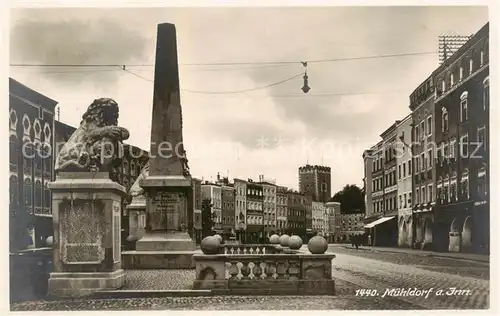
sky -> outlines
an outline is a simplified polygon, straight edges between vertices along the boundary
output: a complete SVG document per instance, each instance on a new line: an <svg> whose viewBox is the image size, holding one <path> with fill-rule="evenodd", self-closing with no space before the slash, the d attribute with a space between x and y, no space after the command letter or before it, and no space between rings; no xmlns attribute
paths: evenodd
<svg viewBox="0 0 500 316"><path fill-rule="evenodd" d="M298 189L298 167L307 163L326 165L332 167L332 195L348 183L362 186L363 170L362 152L380 140L380 134L397 120L409 114L409 95L438 65L438 35L472 35L488 21L487 7L428 7L213 8L75 9L12 9L11 14L10 62L18 64L126 65L127 72L117 67L10 67L10 76L31 88L59 102L61 122L78 127L81 116L92 101L100 97L111 97L118 102L120 109L119 125L128 129L131 135L128 143L149 150L151 127L153 80L157 24L167 22L176 24L185 146L192 176L214 181L218 172L223 176L258 179L259 174L291 188ZM309 94L302 93L304 67L299 61L308 61ZM389 58L355 58L423 53ZM298 75L296 79L272 85ZM236 65L220 65L220 63L244 63ZM251 89L255 91L234 93Z"/></svg>

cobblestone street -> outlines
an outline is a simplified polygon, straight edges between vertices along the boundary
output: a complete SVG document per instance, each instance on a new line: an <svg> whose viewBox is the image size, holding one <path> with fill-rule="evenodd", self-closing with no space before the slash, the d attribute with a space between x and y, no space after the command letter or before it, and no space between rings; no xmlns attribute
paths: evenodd
<svg viewBox="0 0 500 316"><path fill-rule="evenodd" d="M379 296L383 296L387 289L410 288L415 288L419 290L426 290L433 289L433 293L426 298L417 296L396 297L400 300L428 309L481 309L488 308L489 302L489 268L488 264L483 263L424 256L408 253L398 253L376 252L364 250L348 249L338 246L330 246L329 251L336 253L337 257L333 262L333 277L337 280L344 280L356 285L358 289L377 290ZM445 294L451 287L460 290L470 290L470 293L464 294L457 293L450 295L437 296L436 292L442 288ZM350 292L348 288L343 289L339 287L339 291Z"/></svg>
<svg viewBox="0 0 500 316"><path fill-rule="evenodd" d="M268 310L291 309L341 310L378 309L483 309L489 306L489 265L485 263L427 256L411 253L395 253L350 249L346 246L334 245L328 249L338 255L333 261L333 276L336 281L337 296L304 296L300 297L280 296L214 296L192 297L165 297L126 299L109 299L38 301L26 302L12 305L12 310L151 310L171 309L218 310L242 310L251 309ZM189 289L195 274L194 270L127 270L127 290L182 290ZM415 288L419 290L434 290L429 296L398 297L384 296L386 289ZM453 287L459 290L471 290L464 295L451 295L435 296L438 289L448 290ZM356 290L378 290L378 295L356 296Z"/></svg>

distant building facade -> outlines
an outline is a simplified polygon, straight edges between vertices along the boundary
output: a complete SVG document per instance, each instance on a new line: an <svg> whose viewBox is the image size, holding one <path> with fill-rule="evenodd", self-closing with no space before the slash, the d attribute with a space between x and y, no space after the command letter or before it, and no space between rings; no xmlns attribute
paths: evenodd
<svg viewBox="0 0 500 316"><path fill-rule="evenodd" d="M246 235L245 239L247 243L259 243L263 240L264 236L264 225L263 202L263 188L261 184L254 182L250 178L247 182L247 190L246 194L247 208L247 224Z"/></svg>
<svg viewBox="0 0 500 316"><path fill-rule="evenodd" d="M213 231L219 234L223 234L222 219L222 190L220 185L212 182L205 181L201 186L202 196L202 200L210 200L212 205L211 209L211 213L213 217L213 221L214 225L213 227Z"/></svg>
<svg viewBox="0 0 500 316"><path fill-rule="evenodd" d="M410 114L399 122L396 129L398 146L397 147L396 164L397 162L397 180L398 206L398 246L403 247L412 247L412 184L411 161L412 160L411 149L412 116Z"/></svg>
<svg viewBox="0 0 500 316"><path fill-rule="evenodd" d="M327 237L329 229L328 224L328 216L327 209L325 203L321 202L316 202L312 201L312 228L313 234L319 234L325 237Z"/></svg>
<svg viewBox="0 0 500 316"><path fill-rule="evenodd" d="M287 192L287 188L282 186L277 186L276 189L276 203L277 225L277 231L279 234L283 234L287 228L287 215L288 211L287 204L288 204L286 192Z"/></svg>
<svg viewBox="0 0 500 316"><path fill-rule="evenodd" d="M239 179L234 179L235 199L235 221L236 239L242 242L244 239L245 232L247 227L246 223L247 213L247 202L246 198L247 194L247 181Z"/></svg>

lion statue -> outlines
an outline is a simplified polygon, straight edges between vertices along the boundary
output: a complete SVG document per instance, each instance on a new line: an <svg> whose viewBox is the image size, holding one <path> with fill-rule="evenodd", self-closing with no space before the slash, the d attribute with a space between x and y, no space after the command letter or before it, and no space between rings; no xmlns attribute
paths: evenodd
<svg viewBox="0 0 500 316"><path fill-rule="evenodd" d="M55 167L55 172L66 171L70 172L83 171L89 171L93 172L100 171L106 171L112 173L116 166L120 164L123 154L122 142L129 138L129 132L124 128L117 126L119 111L118 104L113 99L107 98L100 98L93 101L83 115L80 125L63 146L56 158Z"/></svg>

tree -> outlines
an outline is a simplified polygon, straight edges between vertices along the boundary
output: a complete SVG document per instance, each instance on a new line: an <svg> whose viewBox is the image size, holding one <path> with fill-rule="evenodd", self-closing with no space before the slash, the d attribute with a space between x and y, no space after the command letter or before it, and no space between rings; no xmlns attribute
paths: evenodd
<svg viewBox="0 0 500 316"><path fill-rule="evenodd" d="M339 202L341 205L341 213L364 213L365 207L364 193L362 189L355 185L346 185L342 190L335 193L330 201Z"/></svg>
<svg viewBox="0 0 500 316"><path fill-rule="evenodd" d="M202 238L204 238L212 235L212 231L214 224L214 218L215 214L212 214L212 208L213 204L211 203L211 199L203 199L201 208L202 218Z"/></svg>

